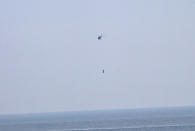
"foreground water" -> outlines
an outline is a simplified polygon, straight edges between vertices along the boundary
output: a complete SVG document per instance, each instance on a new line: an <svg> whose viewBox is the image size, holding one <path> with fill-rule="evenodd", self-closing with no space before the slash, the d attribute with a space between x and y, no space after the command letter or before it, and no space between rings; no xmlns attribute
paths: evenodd
<svg viewBox="0 0 195 131"><path fill-rule="evenodd" d="M195 131L195 107L181 107L179 108L167 108L145 109L123 110L92 111L76 112L54 113L48 113L17 115L0 115L0 131Z"/></svg>

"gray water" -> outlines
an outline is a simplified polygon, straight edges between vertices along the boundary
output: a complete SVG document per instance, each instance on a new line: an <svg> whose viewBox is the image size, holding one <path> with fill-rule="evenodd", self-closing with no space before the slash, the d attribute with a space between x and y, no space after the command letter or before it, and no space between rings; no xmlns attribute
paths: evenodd
<svg viewBox="0 0 195 131"><path fill-rule="evenodd" d="M121 110L94 111L71 112L57 113L45 113L35 114L13 115L0 115L0 131L195 131L195 107L179 107L177 108L167 108L145 109Z"/></svg>

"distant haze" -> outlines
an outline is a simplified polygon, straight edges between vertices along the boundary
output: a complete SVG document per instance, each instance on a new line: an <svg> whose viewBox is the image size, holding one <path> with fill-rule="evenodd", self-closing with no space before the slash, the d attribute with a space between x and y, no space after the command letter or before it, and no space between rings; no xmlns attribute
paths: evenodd
<svg viewBox="0 0 195 131"><path fill-rule="evenodd" d="M81 0L35 0L31 1L21 0L2 0L0 3L0 114L17 113L53 112L64 111L86 110L109 109L118 109L152 107L181 106L195 106L195 0ZM98 40L97 36L103 34L102 40ZM101 72L104 68L104 74Z"/></svg>

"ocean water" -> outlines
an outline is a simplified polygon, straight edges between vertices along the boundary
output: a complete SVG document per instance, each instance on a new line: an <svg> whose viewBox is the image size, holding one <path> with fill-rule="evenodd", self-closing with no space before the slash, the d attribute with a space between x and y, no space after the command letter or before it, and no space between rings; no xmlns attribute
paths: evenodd
<svg viewBox="0 0 195 131"><path fill-rule="evenodd" d="M0 115L0 131L195 131L195 107L176 107L174 108L165 108L143 109L124 110L88 111L74 112L52 113L27 114L21 115Z"/></svg>

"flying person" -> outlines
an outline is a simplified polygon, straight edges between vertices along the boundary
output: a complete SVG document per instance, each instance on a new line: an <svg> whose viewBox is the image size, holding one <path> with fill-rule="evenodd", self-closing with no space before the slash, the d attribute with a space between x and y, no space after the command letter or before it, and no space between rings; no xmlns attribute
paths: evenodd
<svg viewBox="0 0 195 131"><path fill-rule="evenodd" d="M103 36L104 35L99 35L98 38L98 40L102 40L101 39Z"/></svg>
<svg viewBox="0 0 195 131"><path fill-rule="evenodd" d="M103 36L104 35L100 35L96 38L99 40L101 40ZM104 68L102 71L103 75L104 73Z"/></svg>

